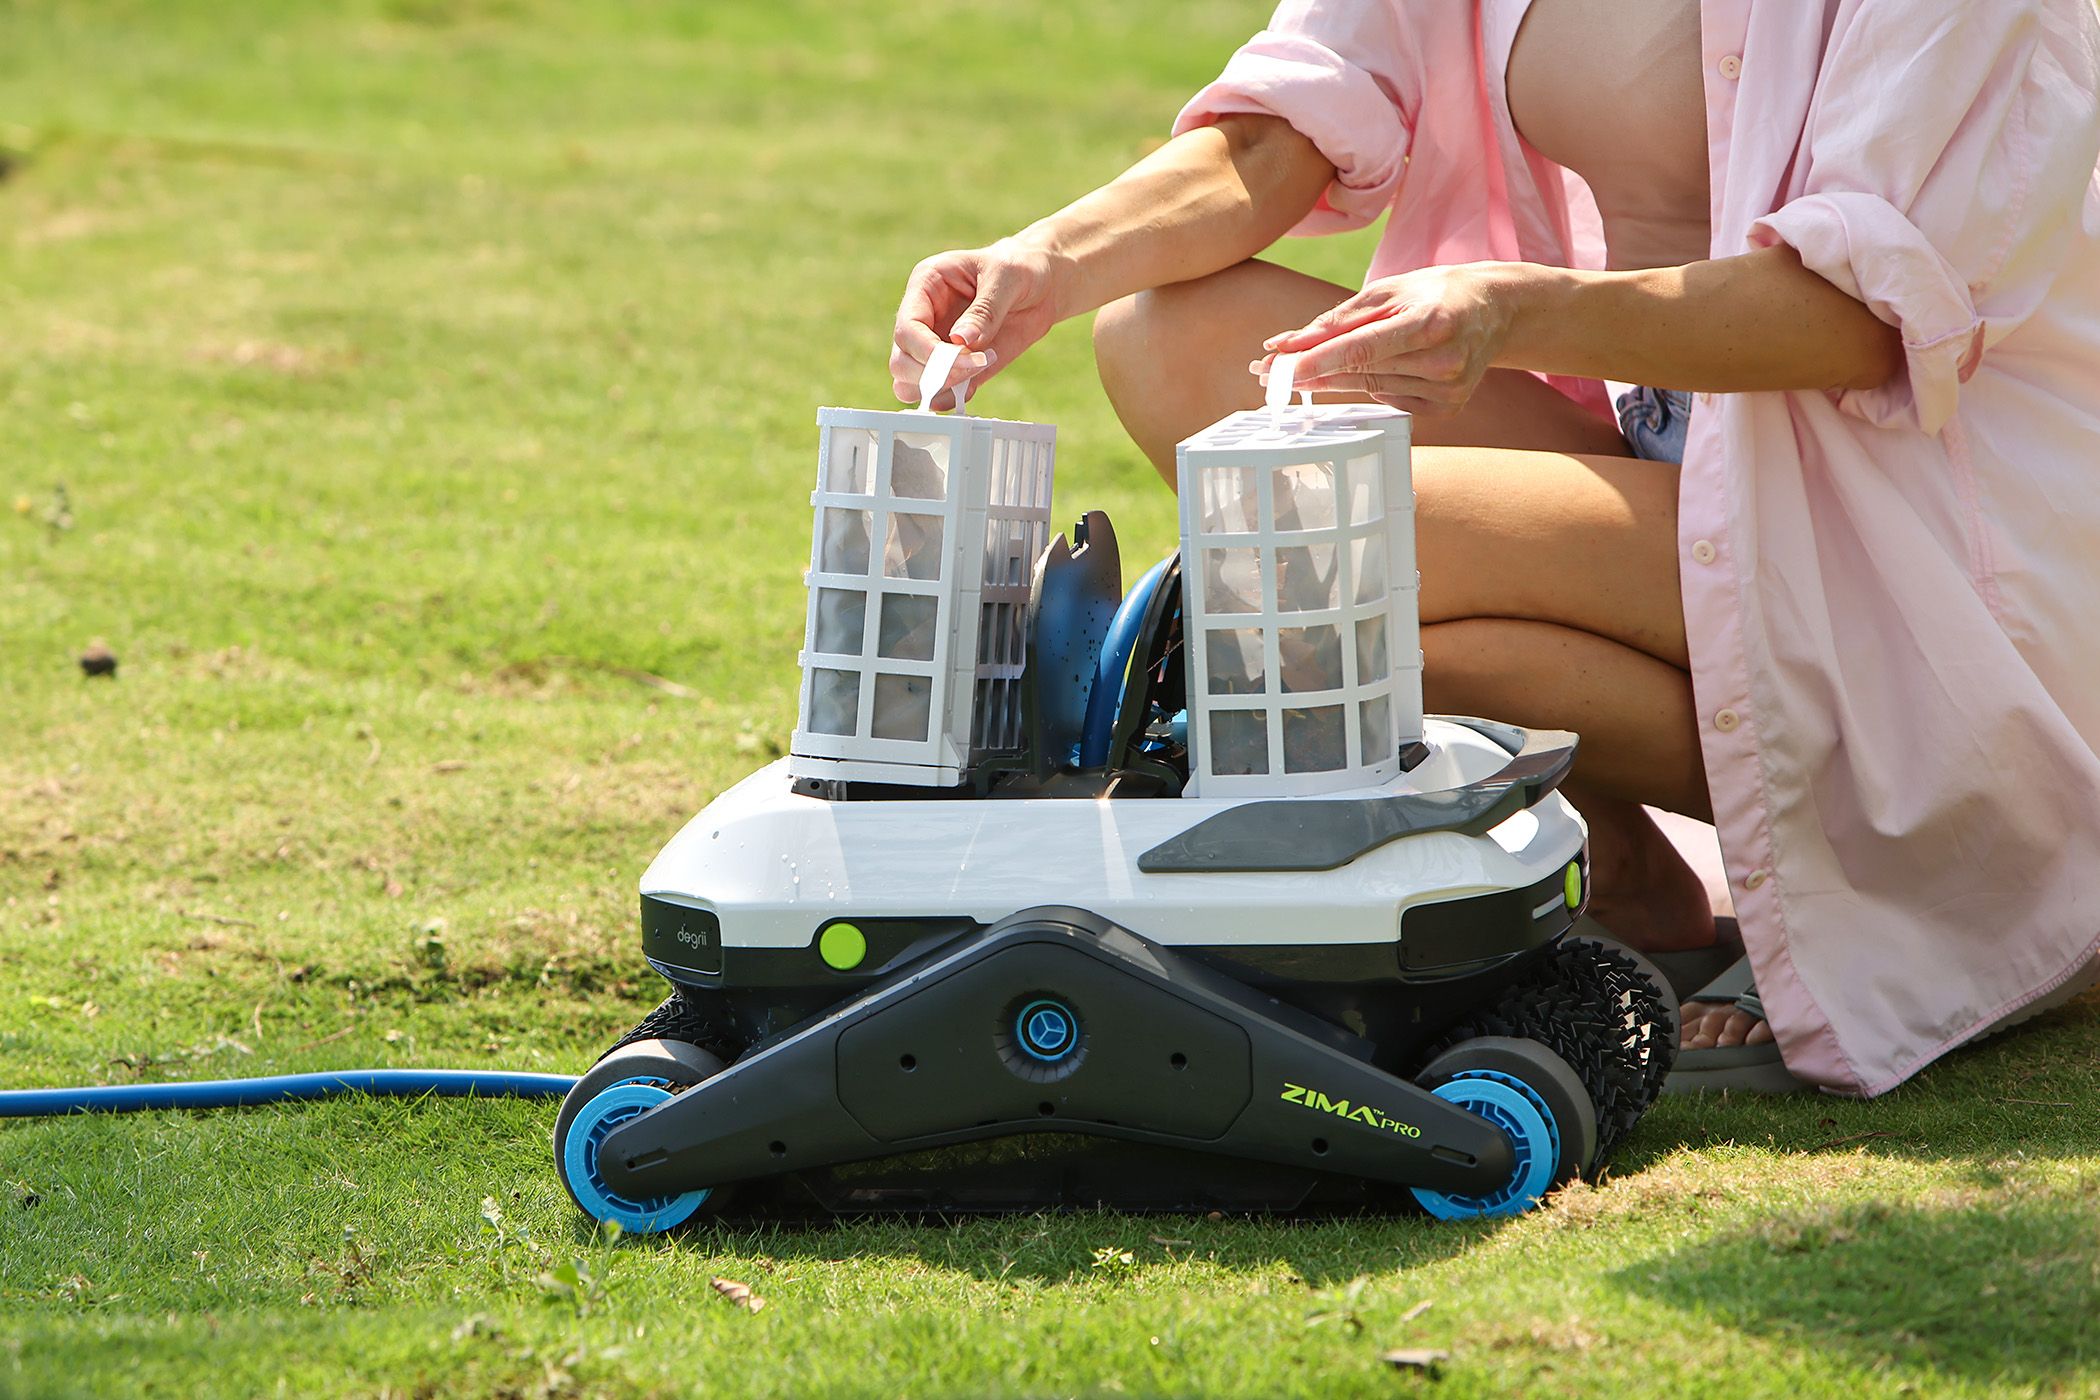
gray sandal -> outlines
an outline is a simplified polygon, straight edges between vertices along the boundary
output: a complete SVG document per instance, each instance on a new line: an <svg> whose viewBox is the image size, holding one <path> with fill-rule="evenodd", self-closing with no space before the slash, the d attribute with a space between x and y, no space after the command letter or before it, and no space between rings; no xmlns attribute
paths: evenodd
<svg viewBox="0 0 2100 1400"><path fill-rule="evenodd" d="M1763 1094L1788 1094L1808 1087L1787 1070L1777 1043L1697 1049L1681 1048L1662 1092L1674 1094L1730 1089ZM1727 1005L1758 1020L1766 1019L1764 1008L1755 988L1752 969L1745 955L1696 993L1685 999L1687 1007L1707 1002Z"/></svg>

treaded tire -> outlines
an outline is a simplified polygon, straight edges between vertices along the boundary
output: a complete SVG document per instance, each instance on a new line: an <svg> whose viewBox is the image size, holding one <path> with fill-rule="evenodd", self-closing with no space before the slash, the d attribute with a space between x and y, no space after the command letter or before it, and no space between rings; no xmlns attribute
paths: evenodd
<svg viewBox="0 0 2100 1400"><path fill-rule="evenodd" d="M1479 1037L1508 1037L1538 1041L1563 1058L1582 1081L1596 1111L1598 1129L1594 1157L1582 1166L1585 1177L1594 1174L1659 1096L1676 1054L1675 1018L1663 992L1652 983L1634 956L1594 940L1571 940L1555 946L1494 1002L1460 1020L1422 1054L1425 1066L1462 1041Z"/></svg>
<svg viewBox="0 0 2100 1400"><path fill-rule="evenodd" d="M616 1041L600 1056L601 1060L631 1044L647 1040L681 1041L704 1049L726 1063L733 1062L742 1048L733 1038L682 994L674 990L662 1003Z"/></svg>
<svg viewBox="0 0 2100 1400"><path fill-rule="evenodd" d="M1646 978L1649 985L1645 990L1658 1008L1650 1013L1657 1018L1658 1033L1671 1050L1672 1059L1680 1042L1682 1018L1681 1002L1667 975L1644 954L1615 940L1585 934L1568 936L1566 945L1586 945L1607 950L1623 961L1629 962Z"/></svg>

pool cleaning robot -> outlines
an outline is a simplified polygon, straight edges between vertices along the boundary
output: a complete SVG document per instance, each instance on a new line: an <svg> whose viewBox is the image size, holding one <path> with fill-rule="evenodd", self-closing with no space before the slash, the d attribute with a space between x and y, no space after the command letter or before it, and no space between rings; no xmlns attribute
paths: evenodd
<svg viewBox="0 0 2100 1400"><path fill-rule="evenodd" d="M1601 1162L1653 1101L1674 1054L1676 1004L1641 958L1569 933L1588 896L1585 829L1556 789L1574 761L1575 736L1422 713L1408 416L1373 406L1290 404L1286 370L1266 407L1226 418L1179 446L1180 548L1124 593L1116 537L1100 512L1050 539L1053 429L955 414L823 409L799 714L790 754L720 795L663 849L641 880L642 951L672 992L567 1093L553 1133L557 1170L582 1210L631 1231L659 1231L729 1203L798 1213L1031 1209L1296 1210L1415 1205L1443 1218L1513 1213Z"/></svg>

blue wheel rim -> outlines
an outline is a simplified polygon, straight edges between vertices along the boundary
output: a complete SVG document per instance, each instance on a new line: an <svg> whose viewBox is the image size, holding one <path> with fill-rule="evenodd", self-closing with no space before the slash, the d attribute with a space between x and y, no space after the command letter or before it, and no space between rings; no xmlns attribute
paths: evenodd
<svg viewBox="0 0 2100 1400"><path fill-rule="evenodd" d="M1489 1194L1466 1196L1410 1187L1416 1199L1432 1217L1448 1220L1512 1216L1531 1209L1551 1186L1561 1154L1561 1137L1555 1118L1543 1098L1520 1079L1493 1071L1471 1070L1462 1072L1430 1092L1486 1119L1510 1136L1517 1164L1505 1184Z"/></svg>
<svg viewBox="0 0 2100 1400"><path fill-rule="evenodd" d="M1016 1014L1014 1024L1014 1039L1026 1055L1045 1064L1061 1064L1074 1053L1079 1043L1080 1034L1077 1016L1064 1003L1048 998L1038 998L1025 1004Z"/></svg>
<svg viewBox="0 0 2100 1400"><path fill-rule="evenodd" d="M671 1097L666 1080L635 1078L616 1082L586 1101L570 1125L562 1147L564 1172L573 1195L585 1212L598 1221L616 1223L627 1233L645 1234L664 1231L684 1222L698 1211L711 1193L706 1188L639 1201L616 1194L605 1182L598 1169L600 1147L614 1129Z"/></svg>

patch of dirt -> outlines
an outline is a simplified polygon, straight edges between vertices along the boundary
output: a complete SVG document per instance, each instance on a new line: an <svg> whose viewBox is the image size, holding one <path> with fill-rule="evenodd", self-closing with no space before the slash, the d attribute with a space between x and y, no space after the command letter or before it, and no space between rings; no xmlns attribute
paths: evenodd
<svg viewBox="0 0 2100 1400"><path fill-rule="evenodd" d="M240 369L257 369L290 377L309 378L343 371L355 367L361 358L353 352L306 347L267 339L249 339L227 344L203 344L192 351L192 357L202 363L224 365Z"/></svg>
<svg viewBox="0 0 2100 1400"><path fill-rule="evenodd" d="M553 694L572 689L571 677L581 674L598 675L619 679L681 699L697 699L696 692L682 683L642 669L599 660L564 656L547 656L505 663L483 677L463 674L457 686L462 693L484 693L506 698L550 698Z"/></svg>
<svg viewBox="0 0 2100 1400"><path fill-rule="evenodd" d="M1544 1227L1555 1229L1587 1229L1673 1213L1702 1212L1758 1192L1756 1177L1745 1178L1740 1167L1704 1159L1693 1149L1685 1147L1626 1175L1608 1175L1601 1184L1572 1181L1555 1192L1538 1218ZM1789 1169L1795 1176L1808 1175L1831 1187L1860 1178L1877 1168L1872 1156L1820 1155L1791 1163Z"/></svg>
<svg viewBox="0 0 2100 1400"><path fill-rule="evenodd" d="M582 769L534 780L529 788L557 805L571 826L601 831L626 831L638 828L663 840L714 795L685 764L665 760L631 759L619 762L602 761Z"/></svg>
<svg viewBox="0 0 2100 1400"><path fill-rule="evenodd" d="M121 221L109 211L81 206L71 206L51 210L41 218L24 221L15 232L14 241L18 246L31 247L54 243L70 242L98 234L120 225Z"/></svg>
<svg viewBox="0 0 2100 1400"><path fill-rule="evenodd" d="M1494 1350L1541 1348L1557 1352L1584 1352L1601 1345L1609 1345L1609 1338L1585 1326L1581 1317L1573 1316L1565 1318L1534 1317L1510 1322L1487 1343Z"/></svg>

